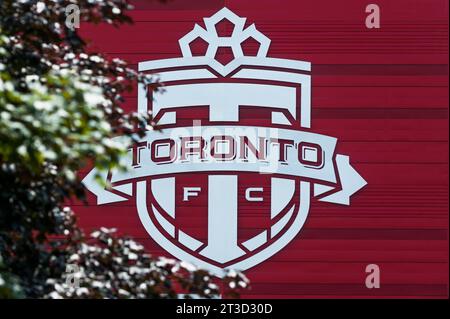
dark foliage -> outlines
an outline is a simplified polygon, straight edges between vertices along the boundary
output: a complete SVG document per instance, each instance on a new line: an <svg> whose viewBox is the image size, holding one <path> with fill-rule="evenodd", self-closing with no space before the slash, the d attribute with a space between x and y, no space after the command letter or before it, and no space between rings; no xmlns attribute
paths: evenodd
<svg viewBox="0 0 450 319"><path fill-rule="evenodd" d="M219 287L213 283L210 275L189 265L146 255L142 247L130 239L116 237L108 230L104 229L94 234L94 242L88 244L77 224L73 212L62 204L69 198L84 199L84 191L75 172L92 162L100 169L120 168L119 159L133 139L154 127L150 114L124 114L120 106L124 93L139 82L146 84L155 81L151 76L139 74L119 59L110 60L99 54L87 52L85 43L76 30L66 26L66 6L76 3L80 9L81 23L108 23L116 26L133 21L124 13L131 8L126 0L80 0L26 1L0 0L0 257L0 297L119 298L175 297L178 290L211 297L219 293ZM234 294L238 288L246 286L246 278L232 271L220 284L227 288L222 292ZM71 276L67 271L67 264L76 264L81 274L78 287L70 284ZM120 143L111 139L118 134L127 137Z"/></svg>

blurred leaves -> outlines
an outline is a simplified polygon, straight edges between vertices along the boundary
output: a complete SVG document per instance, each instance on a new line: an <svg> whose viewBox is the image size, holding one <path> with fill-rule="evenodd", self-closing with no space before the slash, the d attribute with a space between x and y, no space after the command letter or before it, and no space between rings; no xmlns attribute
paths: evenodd
<svg viewBox="0 0 450 319"><path fill-rule="evenodd" d="M237 291L247 287L248 281L243 275L235 272L224 273L224 277L220 280L214 277L206 271L197 268L191 264L161 257L156 258L144 252L144 247L130 238L123 238L115 236L115 229L107 229L103 228L91 234L91 241L88 242L82 238L67 246L68 262L72 267L76 266L76 272L65 272L61 278L50 278L46 282L53 290L45 296L51 298L176 298L181 291L188 298L192 295L205 298L217 297L222 293L233 297ZM232 286L236 289L225 289L221 292L220 286Z"/></svg>
<svg viewBox="0 0 450 319"><path fill-rule="evenodd" d="M97 298L126 298L175 297L178 290L209 297L220 292L208 273L174 261L149 257L140 245L130 239L116 237L109 230L100 230L89 243L77 225L75 215L63 203L72 198L84 199L84 190L76 172L92 163L102 171L120 166L120 159L131 143L155 127L150 114L124 113L121 107L124 93L133 89L137 81L146 87L157 80L151 75L139 74L120 59L109 59L98 53L88 52L84 41L78 34L76 29L72 30L65 25L65 7L70 4L78 4L82 23L106 23L118 26L132 21L125 13L130 7L126 0L51 0L1 0L0 5L0 255L0 297ZM66 265L76 263L83 272L80 289L65 289ZM246 280L238 272L224 278L222 294L233 295L246 285ZM111 139L118 135L123 136L120 142ZM158 86L152 85L152 90L159 90Z"/></svg>
<svg viewBox="0 0 450 319"><path fill-rule="evenodd" d="M0 256L0 299L20 298L24 297L22 290L18 283L18 279L13 275L5 271L3 264L2 258Z"/></svg>

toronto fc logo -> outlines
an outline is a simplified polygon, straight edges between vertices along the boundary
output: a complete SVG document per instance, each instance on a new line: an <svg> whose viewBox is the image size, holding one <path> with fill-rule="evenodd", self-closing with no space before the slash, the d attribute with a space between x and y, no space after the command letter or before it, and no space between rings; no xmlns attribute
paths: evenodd
<svg viewBox="0 0 450 319"><path fill-rule="evenodd" d="M220 276L225 268L246 270L266 260L282 249L299 233L308 215L311 201L316 200L337 204L349 205L351 196L365 185L365 181L350 164L349 156L335 153L337 138L314 133L311 129L311 65L307 62L267 57L270 39L256 29L255 24L245 27L245 19L224 8L211 17L204 19L205 28L198 25L179 41L183 57L138 63L140 72L156 73L164 84L164 91L147 96L147 88L140 86L138 92L138 110L144 111L150 110L162 130L148 132L130 151L126 160L130 168L127 172L115 171L103 174L111 186L105 189L95 179L97 172L93 169L83 181L87 188L96 195L98 205L136 199L137 212L143 225L152 238L171 255L207 269ZM234 25L232 32L225 37L218 34L215 26L225 18ZM225 64L216 59L221 48L229 48L233 58ZM192 42L202 40L207 46L203 55L192 54ZM247 55L242 44L250 38L258 45L253 55Z"/></svg>

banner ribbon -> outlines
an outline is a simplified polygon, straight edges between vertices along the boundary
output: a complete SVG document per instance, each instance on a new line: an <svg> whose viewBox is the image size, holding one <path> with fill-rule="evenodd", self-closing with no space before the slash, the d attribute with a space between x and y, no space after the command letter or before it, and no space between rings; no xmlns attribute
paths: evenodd
<svg viewBox="0 0 450 319"><path fill-rule="evenodd" d="M312 182L314 186L314 194L321 201L350 205L350 196L367 184L350 164L348 156L335 154L337 138L309 132L276 128L241 126L195 126L193 127L180 127L148 132L129 152L123 160L128 170L124 171L99 172L94 168L83 180L84 185L97 196L98 205L127 200L128 198L117 194L132 195L132 181L136 179L183 173L212 172L231 172L236 174L240 172L253 172L263 174L272 174L301 177ZM111 186L107 189L95 180L99 174L105 182L109 182Z"/></svg>

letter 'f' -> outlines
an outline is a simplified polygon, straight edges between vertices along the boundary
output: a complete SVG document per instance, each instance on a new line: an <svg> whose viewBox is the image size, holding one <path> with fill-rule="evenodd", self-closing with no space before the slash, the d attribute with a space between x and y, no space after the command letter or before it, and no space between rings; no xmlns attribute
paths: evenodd
<svg viewBox="0 0 450 319"><path fill-rule="evenodd" d="M183 192L183 201L189 201L189 197L194 196L198 196L198 195L201 190L201 188L199 187L184 187Z"/></svg>

